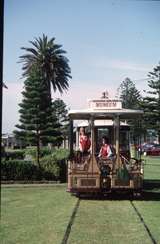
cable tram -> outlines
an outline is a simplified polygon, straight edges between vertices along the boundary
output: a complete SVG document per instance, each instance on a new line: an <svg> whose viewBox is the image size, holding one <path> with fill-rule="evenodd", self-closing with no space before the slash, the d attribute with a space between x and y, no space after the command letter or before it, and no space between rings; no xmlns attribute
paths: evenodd
<svg viewBox="0 0 160 244"><path fill-rule="evenodd" d="M138 156L133 158L133 153L130 146L130 127L126 121L129 120L140 120L144 111L127 109L122 108L122 103L120 99L114 98L112 99L108 97L108 94L103 93L103 98L98 99L89 100L89 108L81 110L69 110L70 128L70 136L69 140L70 150L70 158L68 162L68 187L67 191L78 195L86 193L98 193L103 194L116 191L124 191L128 190L138 194L141 190L143 185L143 163L140 157L140 152ZM86 151L82 150L84 145L80 145L82 131L87 141L88 139L89 141ZM107 144L103 142L106 147L106 153L109 147L110 154L106 155L101 155L101 152L105 151L101 145L102 137L108 140ZM78 124L74 124L77 120Z"/></svg>

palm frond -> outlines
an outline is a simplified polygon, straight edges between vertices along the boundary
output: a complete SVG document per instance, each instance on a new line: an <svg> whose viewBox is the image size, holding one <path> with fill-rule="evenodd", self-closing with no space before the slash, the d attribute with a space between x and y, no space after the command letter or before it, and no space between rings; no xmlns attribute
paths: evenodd
<svg viewBox="0 0 160 244"><path fill-rule="evenodd" d="M47 85L49 93L51 93L51 83L54 91L58 90L62 94L64 90L68 90L69 86L68 80L73 77L70 76L71 70L68 64L69 60L63 55L67 52L61 48L63 46L55 43L55 39L54 37L48 40L48 39L47 35L43 34L42 37L35 38L35 40L29 42L31 43L33 47L27 48L28 47L23 47L20 49L25 50L26 54L20 56L20 63L24 63L22 68L24 72L22 76L29 76L33 70L33 68L38 70L42 77L42 81Z"/></svg>

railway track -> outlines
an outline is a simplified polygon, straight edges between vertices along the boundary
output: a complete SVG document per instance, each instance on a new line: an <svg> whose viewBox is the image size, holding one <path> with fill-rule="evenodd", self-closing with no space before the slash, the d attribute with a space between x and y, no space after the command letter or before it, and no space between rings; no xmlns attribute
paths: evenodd
<svg viewBox="0 0 160 244"><path fill-rule="evenodd" d="M147 225L142 215L136 206L133 200L128 200L128 204L129 202L133 210L137 216L143 226L145 231L147 234L149 239L152 244L158 244L158 243L153 235L153 234ZM72 230L72 226L74 225L75 217L76 219L76 214L78 211L80 204L81 200L79 199L78 198L74 208L71 216L69 221L64 235L61 244L67 244L68 242L68 240ZM96 200L98 201L97 198ZM117 242L118 244L118 239ZM85 216L84 217L85 219Z"/></svg>
<svg viewBox="0 0 160 244"><path fill-rule="evenodd" d="M67 244L68 239L71 231L71 228L74 222L76 214L80 204L80 199L77 199L77 201L74 208L70 219L67 226L63 239L61 243L62 244Z"/></svg>
<svg viewBox="0 0 160 244"><path fill-rule="evenodd" d="M145 222L142 215L141 214L138 210L133 202L133 201L130 200L130 202L136 214L139 218L145 229L148 234L148 235L150 239L153 244L158 244L155 239L149 228Z"/></svg>

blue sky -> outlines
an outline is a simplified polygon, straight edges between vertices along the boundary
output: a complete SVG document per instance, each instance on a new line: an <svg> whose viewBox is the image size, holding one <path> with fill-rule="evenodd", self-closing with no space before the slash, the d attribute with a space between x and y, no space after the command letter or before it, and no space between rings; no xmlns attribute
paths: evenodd
<svg viewBox="0 0 160 244"><path fill-rule="evenodd" d="M134 80L146 78L148 73L160 60L160 30L159 26L160 20L160 1L128 1L82 0L78 1L72 0L31 0L5 0L4 49L4 80L8 87L4 92L3 105L3 132L11 132L18 121L18 104L21 100L21 93L23 85L23 79L21 79L21 64L17 63L19 56L23 54L22 46L26 47L30 46L29 41L45 33L50 38L55 36L57 44L63 44L63 49L67 51L66 55L69 59L73 77L70 83L70 90L62 96L58 93L52 95L56 98L60 97L65 101L70 108L82 108L86 106L86 99L100 96L102 91L108 89L111 94L115 92L120 83L125 77L129 77ZM136 81L137 88L142 91L147 87L147 81Z"/></svg>

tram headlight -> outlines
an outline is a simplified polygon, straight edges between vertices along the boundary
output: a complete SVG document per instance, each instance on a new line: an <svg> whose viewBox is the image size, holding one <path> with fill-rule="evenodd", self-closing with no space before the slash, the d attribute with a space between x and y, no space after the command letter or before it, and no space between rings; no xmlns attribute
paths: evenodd
<svg viewBox="0 0 160 244"><path fill-rule="evenodd" d="M105 178L103 178L103 183L106 183L107 181L107 179Z"/></svg>
<svg viewBox="0 0 160 244"><path fill-rule="evenodd" d="M141 173L142 175L143 173L143 169L142 167L140 171Z"/></svg>

